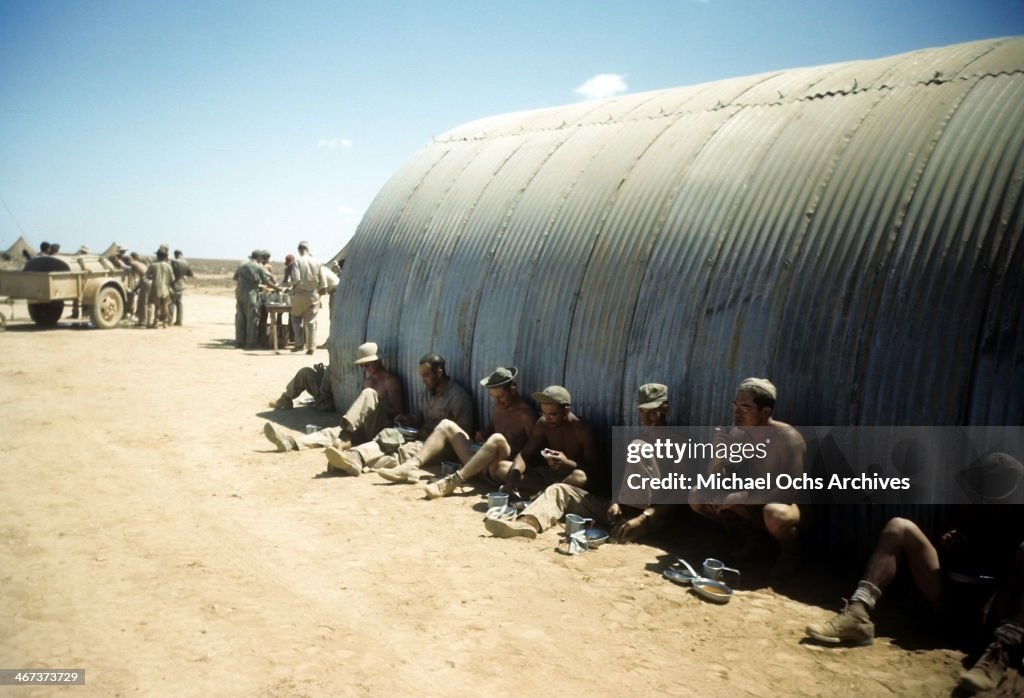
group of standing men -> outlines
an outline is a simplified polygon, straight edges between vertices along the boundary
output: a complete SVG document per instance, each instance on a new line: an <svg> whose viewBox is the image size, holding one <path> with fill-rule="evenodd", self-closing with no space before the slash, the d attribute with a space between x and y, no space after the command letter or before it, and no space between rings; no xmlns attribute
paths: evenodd
<svg viewBox="0 0 1024 698"><path fill-rule="evenodd" d="M261 340L259 331L262 306L260 290L288 291L291 295L290 328L293 338L292 351L301 351L304 347L307 354L312 355L317 347L316 342L317 319L322 296L333 294L339 282L339 277L332 269L316 260L310 252L308 242L302 241L297 246L298 256L287 254L283 279L279 285L275 278L270 261L271 253L263 249L253 250L249 259L238 267L233 276L236 287L235 344L237 348L248 349L256 348Z"/></svg>
<svg viewBox="0 0 1024 698"><path fill-rule="evenodd" d="M325 447L328 474L358 476L372 471L390 482L421 485L428 500L452 495L473 477L506 492L521 505L516 517L485 516L484 527L496 537L535 537L570 513L590 517L608 527L614 540L628 543L660 529L682 509L744 532L746 544L732 556L752 558L773 547L781 552L772 572L791 573L797 563L801 510L781 492L754 493L742 491L692 492L686 506L655 503L649 492L620 490L618 501L601 496L593 485L599 478L595 432L573 412L570 392L558 385L531 394L541 410L540 418L518 392L516 367L500 366L480 381L493 401L492 424L474 432L472 397L448 375L444 359L433 352L423 356L416 367L426 393L418 415L404 414L405 400L401 381L383 367L376 343L360 345L355 361L365 372L363 389L336 426L307 435L287 434L267 421L264 435L281 451ZM943 574L951 558L941 552L952 547L997 571L1001 591L986 609L988 646L961 675L960 692L973 693L998 687L1011 666L1020 666L1024 643L1024 518L1016 505L973 507L961 513L961 526L933 544L914 522L900 518L890 519L847 607L833 619L807 627L807 639L829 646L871 644L875 629L868 615L900 567L906 565L926 599L945 613L956 607L956 591ZM797 476L804 471L805 443L797 429L774 418L777 390L766 378L747 378L738 385L732 402L734 427L715 430L714 441L721 444L771 443L765 451L738 464L719 458L710 460L708 474L739 474L750 479L769 472ZM657 382L641 385L636 396L641 432L669 424L668 387ZM285 410L305 390L321 404L333 404L325 368L302 369L272 406ZM1024 489L1024 466L1007 454L990 454L981 464L985 474ZM439 479L429 469L441 462L453 463ZM981 610L971 607L966 620L980 626ZM656 473L659 464L648 459L639 468ZM948 622L955 632L964 627L951 615Z"/></svg>
<svg viewBox="0 0 1024 698"><path fill-rule="evenodd" d="M175 250L171 258L167 244L163 244L157 249L155 262L135 252L120 249L114 259L121 268L131 271L135 277L134 287L125 314L130 317L134 313L137 327L155 328L183 324L183 295L185 288L185 278L195 276L191 266L180 250Z"/></svg>

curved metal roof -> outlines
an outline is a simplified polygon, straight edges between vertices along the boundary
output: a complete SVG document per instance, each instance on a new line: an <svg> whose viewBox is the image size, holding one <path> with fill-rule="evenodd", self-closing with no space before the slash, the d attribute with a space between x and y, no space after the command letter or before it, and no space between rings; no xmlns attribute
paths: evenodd
<svg viewBox="0 0 1024 698"><path fill-rule="evenodd" d="M491 408L477 380L498 365L517 364L525 392L558 382L570 389L577 411L601 426L636 423L634 393L641 382L662 381L670 385L675 422L708 425L728 419L734 386L746 375L769 376L779 387L778 417L797 424L1024 424L1023 226L1024 222L1024 37L975 42L872 60L785 71L484 119L452 129L415 154L380 191L351 241L332 326L331 353L340 402L352 399L361 379L350 360L360 342L374 340L407 381L416 408L415 362L429 350L447 357L451 376L475 391L482 420Z"/></svg>

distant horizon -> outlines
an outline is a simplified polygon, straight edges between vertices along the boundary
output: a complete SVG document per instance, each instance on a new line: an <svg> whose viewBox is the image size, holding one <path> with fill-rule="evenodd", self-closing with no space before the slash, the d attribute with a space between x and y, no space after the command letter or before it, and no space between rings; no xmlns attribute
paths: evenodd
<svg viewBox="0 0 1024 698"><path fill-rule="evenodd" d="M543 109L585 101L696 85L760 73L884 57L932 47L1024 34L1024 9L1020 0L851 1L655 0L637 4L598 2L585 5L530 0L504 5L455 0L438 7L403 0L376 7L310 0L291 6L228 1L210 4L191 0L146 3L9 0L0 5L0 115L0 249L6 250L22 235L31 245L58 241L64 249L106 249L113 241L148 255L162 243L197 258L237 259L259 246L281 259L305 239L316 257L328 260L348 243L369 206L390 177L431 140L464 124L505 114Z"/></svg>

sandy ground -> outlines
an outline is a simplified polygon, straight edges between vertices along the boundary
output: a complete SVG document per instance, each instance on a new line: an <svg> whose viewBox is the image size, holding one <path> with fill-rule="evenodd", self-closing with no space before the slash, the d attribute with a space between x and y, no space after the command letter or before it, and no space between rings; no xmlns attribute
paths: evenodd
<svg viewBox="0 0 1024 698"><path fill-rule="evenodd" d="M716 537L676 532L653 545L607 546L573 558L554 553L559 532L550 530L534 541L493 539L482 529L483 490L438 501L424 501L416 488L387 483L374 474L357 478L315 478L326 466L321 450L278 455L261 435L265 419L296 429L309 422L332 423L333 416L304 408L272 414L266 407L297 369L312 362L303 354L233 350L233 299L229 289L204 288L186 294L186 327L163 330L58 328L40 332L27 322L23 303L0 339L2 349L0 469L0 666L7 668L85 668L87 685L62 689L67 695L250 696L392 695L600 695L649 694L721 696L949 695L961 669L962 654L948 649L917 649L884 636L868 648L828 649L801 643L804 625L829 618L850 585L808 576L797 594L784 595L753 578L728 606L711 606L659 575L672 554L695 560L724 553ZM55 688L0 688L8 696L54 695Z"/></svg>

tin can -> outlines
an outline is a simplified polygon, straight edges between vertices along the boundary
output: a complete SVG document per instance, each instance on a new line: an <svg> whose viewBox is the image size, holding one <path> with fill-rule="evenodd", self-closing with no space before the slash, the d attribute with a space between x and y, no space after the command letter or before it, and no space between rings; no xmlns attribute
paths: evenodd
<svg viewBox="0 0 1024 698"><path fill-rule="evenodd" d="M312 434L320 430L319 425L315 424L307 424L305 427L306 434Z"/></svg>

